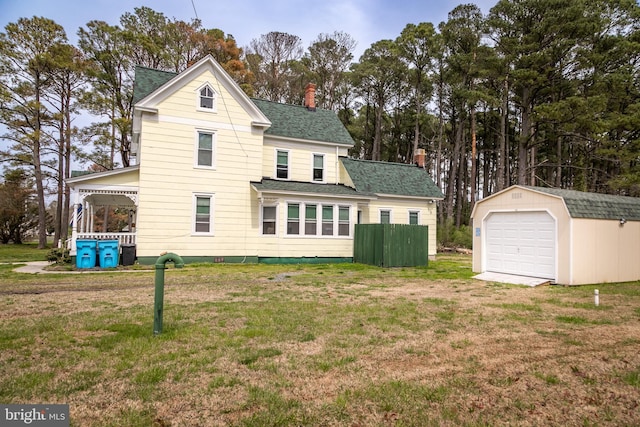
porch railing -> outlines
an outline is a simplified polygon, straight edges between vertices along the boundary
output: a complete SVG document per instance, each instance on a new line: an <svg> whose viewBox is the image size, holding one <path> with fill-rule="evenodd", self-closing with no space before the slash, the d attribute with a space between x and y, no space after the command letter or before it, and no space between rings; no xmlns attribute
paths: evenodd
<svg viewBox="0 0 640 427"><path fill-rule="evenodd" d="M130 232L122 233L103 233L92 232L88 233L77 233L76 240L118 240L119 246L126 245L136 244L136 233L128 233ZM73 243L70 238L67 242L67 249L75 250Z"/></svg>

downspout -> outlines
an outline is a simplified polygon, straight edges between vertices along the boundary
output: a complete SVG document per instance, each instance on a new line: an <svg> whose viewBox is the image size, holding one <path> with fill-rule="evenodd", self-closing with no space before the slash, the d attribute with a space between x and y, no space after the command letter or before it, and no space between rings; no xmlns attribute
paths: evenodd
<svg viewBox="0 0 640 427"><path fill-rule="evenodd" d="M335 164L335 172L336 180L335 184L338 185L339 183L339 149L337 145L335 148L336 149Z"/></svg>

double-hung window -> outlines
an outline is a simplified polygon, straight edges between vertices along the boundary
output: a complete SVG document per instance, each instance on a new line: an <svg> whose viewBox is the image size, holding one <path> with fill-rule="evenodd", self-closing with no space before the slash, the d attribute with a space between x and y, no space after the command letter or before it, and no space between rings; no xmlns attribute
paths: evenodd
<svg viewBox="0 0 640 427"><path fill-rule="evenodd" d="M209 194L196 194L194 197L194 221L193 230L195 234L213 234L213 195Z"/></svg>
<svg viewBox="0 0 640 427"><path fill-rule="evenodd" d="M198 131L197 143L196 158L196 166L204 168L214 168L214 133L210 132Z"/></svg>
<svg viewBox="0 0 640 427"><path fill-rule="evenodd" d="M351 232L351 207L346 205L321 204L298 202L287 202L287 221L286 236L293 236L318 237L339 237L350 236ZM265 231L267 228L266 221L267 213L263 211L263 230L263 234L269 234ZM272 215L273 221L273 226L275 229L275 207Z"/></svg>
<svg viewBox="0 0 640 427"><path fill-rule="evenodd" d="M276 235L276 206L263 206L262 211L262 235Z"/></svg>
<svg viewBox="0 0 640 427"><path fill-rule="evenodd" d="M313 154L313 176L312 178L314 182L322 182L325 180L324 171L324 154Z"/></svg>
<svg viewBox="0 0 640 427"><path fill-rule="evenodd" d="M305 235L317 235L317 205L313 204L307 204L305 207Z"/></svg>
<svg viewBox="0 0 640 427"><path fill-rule="evenodd" d="M287 235L298 235L300 232L300 205L296 203L288 203L287 228Z"/></svg>
<svg viewBox="0 0 640 427"><path fill-rule="evenodd" d="M348 236L350 229L350 210L348 206L338 206L338 236Z"/></svg>
<svg viewBox="0 0 640 427"><path fill-rule="evenodd" d="M384 210L380 210L380 224L390 224L391 222L391 212L390 210L382 209Z"/></svg>
<svg viewBox="0 0 640 427"><path fill-rule="evenodd" d="M333 221L334 215L333 211L334 205L322 205L322 235L329 235L329 236L333 235L333 231L334 227Z"/></svg>
<svg viewBox="0 0 640 427"><path fill-rule="evenodd" d="M289 152L285 150L276 150L276 177L279 179L289 179Z"/></svg>
<svg viewBox="0 0 640 427"><path fill-rule="evenodd" d="M418 225L419 223L419 211L409 211L409 224L412 225Z"/></svg>

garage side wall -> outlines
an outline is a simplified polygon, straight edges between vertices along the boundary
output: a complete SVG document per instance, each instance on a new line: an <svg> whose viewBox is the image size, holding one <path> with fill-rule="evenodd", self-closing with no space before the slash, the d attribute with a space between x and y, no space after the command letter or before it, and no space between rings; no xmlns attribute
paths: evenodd
<svg viewBox="0 0 640 427"><path fill-rule="evenodd" d="M570 275L569 267L570 229L570 218L562 198L544 194L519 187L512 187L508 189L477 202L473 214L473 272L480 273L486 271L486 238L485 221L491 213L496 212L542 211L547 212L556 219L557 236L556 247L556 283L569 283Z"/></svg>
<svg viewBox="0 0 640 427"><path fill-rule="evenodd" d="M622 225L619 220L583 219L574 219L574 228L572 284L586 284L620 282L640 280L640 222L630 221Z"/></svg>

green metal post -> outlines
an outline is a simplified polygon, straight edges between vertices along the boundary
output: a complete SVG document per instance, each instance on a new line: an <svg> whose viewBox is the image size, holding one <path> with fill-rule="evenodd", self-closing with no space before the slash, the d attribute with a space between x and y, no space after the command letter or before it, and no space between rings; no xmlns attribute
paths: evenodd
<svg viewBox="0 0 640 427"><path fill-rule="evenodd" d="M166 268L166 263L173 262L176 268L181 268L184 266L184 262L181 257L173 253L165 253L158 258L155 264L155 285L154 308L154 318L153 331L154 335L162 334L163 324L163 311L164 289L164 271Z"/></svg>

